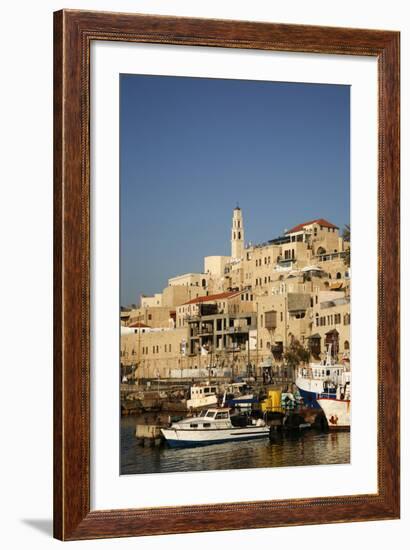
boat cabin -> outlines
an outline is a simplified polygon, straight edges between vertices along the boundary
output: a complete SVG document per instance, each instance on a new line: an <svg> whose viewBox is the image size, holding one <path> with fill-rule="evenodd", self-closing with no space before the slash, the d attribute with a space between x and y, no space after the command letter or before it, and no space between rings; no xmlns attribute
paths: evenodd
<svg viewBox="0 0 410 550"><path fill-rule="evenodd" d="M180 430L193 430L224 429L232 427L229 410L228 408L218 408L213 408L204 409L198 416L190 418L186 418L176 423L173 423L171 427Z"/></svg>
<svg viewBox="0 0 410 550"><path fill-rule="evenodd" d="M209 409L201 411L199 415L200 418L206 418L218 420L222 420L229 419L230 416L228 408L224 409L214 408L216 409Z"/></svg>
<svg viewBox="0 0 410 550"><path fill-rule="evenodd" d="M191 387L190 395L191 393L191 399L200 399L204 397L206 397L210 395L216 395L218 392L218 388L217 386L207 385L195 385Z"/></svg>

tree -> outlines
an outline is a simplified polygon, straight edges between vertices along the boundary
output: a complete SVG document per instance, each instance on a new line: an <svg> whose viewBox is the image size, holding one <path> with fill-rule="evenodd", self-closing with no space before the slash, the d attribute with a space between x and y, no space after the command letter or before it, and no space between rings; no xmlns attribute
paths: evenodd
<svg viewBox="0 0 410 550"><path fill-rule="evenodd" d="M292 338L290 345L284 354L284 359L287 365L291 367L293 371L301 363L308 363L310 354L308 350L296 339Z"/></svg>
<svg viewBox="0 0 410 550"><path fill-rule="evenodd" d="M342 237L345 242L349 242L350 244L350 224L345 224L345 226L343 230Z"/></svg>
<svg viewBox="0 0 410 550"><path fill-rule="evenodd" d="M351 237L350 228L350 224L346 224L344 229L343 230L342 237L345 244L345 249L344 262L347 267L350 267L350 241Z"/></svg>

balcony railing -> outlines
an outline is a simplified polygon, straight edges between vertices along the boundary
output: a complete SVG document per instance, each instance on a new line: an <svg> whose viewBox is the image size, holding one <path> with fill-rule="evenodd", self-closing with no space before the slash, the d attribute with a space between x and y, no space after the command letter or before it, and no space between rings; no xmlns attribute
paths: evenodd
<svg viewBox="0 0 410 550"><path fill-rule="evenodd" d="M321 254L314 256L316 260L321 262L334 260L339 258L342 259L344 258L346 253L343 251L344 252L330 253Z"/></svg>

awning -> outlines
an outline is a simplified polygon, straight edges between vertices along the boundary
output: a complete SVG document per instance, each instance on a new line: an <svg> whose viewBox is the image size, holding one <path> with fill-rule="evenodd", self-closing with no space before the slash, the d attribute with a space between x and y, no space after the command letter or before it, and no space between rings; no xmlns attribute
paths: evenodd
<svg viewBox="0 0 410 550"><path fill-rule="evenodd" d="M301 269L303 270L300 271L304 272L315 271L323 271L323 269L317 266L313 266L315 265L311 266L307 266Z"/></svg>
<svg viewBox="0 0 410 550"><path fill-rule="evenodd" d="M320 334L316 333L312 335L307 338L308 339L321 339L321 338Z"/></svg>

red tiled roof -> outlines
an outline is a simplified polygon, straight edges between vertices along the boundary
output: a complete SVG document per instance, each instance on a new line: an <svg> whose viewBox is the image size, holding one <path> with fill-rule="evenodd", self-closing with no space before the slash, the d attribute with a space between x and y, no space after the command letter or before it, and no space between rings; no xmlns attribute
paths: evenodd
<svg viewBox="0 0 410 550"><path fill-rule="evenodd" d="M240 294L240 291L229 291L221 293L212 295L198 297L191 300L181 305L187 305L206 302L210 301L214 301L221 300L226 298L230 298L236 295Z"/></svg>
<svg viewBox="0 0 410 550"><path fill-rule="evenodd" d="M286 234L288 234L301 231L304 227L312 224L315 223L321 226L329 228L333 228L337 229L339 228L335 225L324 219L314 219L316 220L309 221L298 225L287 231Z"/></svg>
<svg viewBox="0 0 410 550"><path fill-rule="evenodd" d="M145 324L141 322L135 322L129 325L127 325L131 328L150 328L150 326Z"/></svg>

